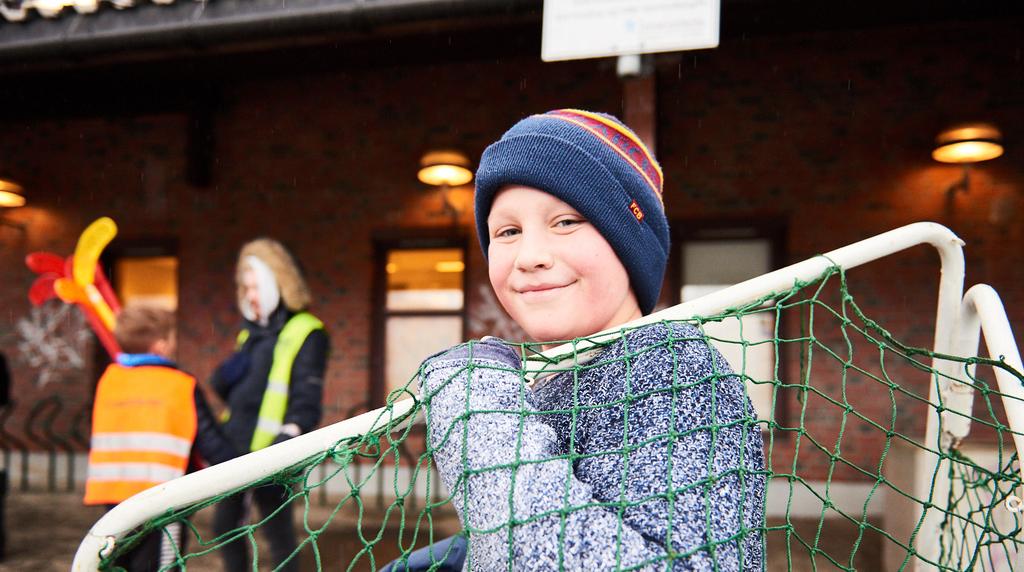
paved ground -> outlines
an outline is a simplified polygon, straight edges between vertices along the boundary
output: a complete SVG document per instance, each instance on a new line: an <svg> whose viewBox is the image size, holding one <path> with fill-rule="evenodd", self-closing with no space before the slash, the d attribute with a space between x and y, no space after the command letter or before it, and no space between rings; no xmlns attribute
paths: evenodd
<svg viewBox="0 0 1024 572"><path fill-rule="evenodd" d="M80 493L67 494L27 493L12 491L7 499L6 520L8 534L6 558L0 564L0 571L65 572L70 569L74 553L86 532L104 513L102 508L82 506ZM356 532L355 515L343 511L332 517L331 524L320 537L318 543L322 568L326 570L345 570L348 563L362 550L363 542ZM397 545L397 539L385 533L374 552L377 568L397 555L397 549L387 548ZM189 572L213 572L223 570L215 553L188 561ZM201 535L210 538L211 511L208 509L196 515L193 522ZM311 527L318 528L331 517L329 508L313 506L309 516ZM435 532L449 534L457 531L457 521L449 517L437 520ZM316 570L316 565L312 550L306 549L301 552L301 570ZM376 528L371 517L366 517L363 537L376 538ZM364 556L354 570L371 570L371 564ZM303 523L297 522L300 531ZM260 563L268 561L264 556ZM270 566L260 568L269 570Z"/></svg>
<svg viewBox="0 0 1024 572"><path fill-rule="evenodd" d="M104 513L103 508L82 506L80 493L69 494L23 493L14 491L8 496L6 522L8 532L6 557L0 564L0 571L66 572L70 569L74 554L85 533ZM199 572L219 571L222 567L211 558L204 562L196 561L190 562L189 570ZM204 530L208 525L208 514L197 520L202 522Z"/></svg>
<svg viewBox="0 0 1024 572"><path fill-rule="evenodd" d="M6 507L7 551L6 557L0 564L0 570L11 571L65 572L70 569L74 551L87 530L103 513L103 508L83 507L80 494L24 493L13 491L8 494Z"/></svg>
<svg viewBox="0 0 1024 572"><path fill-rule="evenodd" d="M102 514L102 509L81 506L80 494L22 493L13 490L7 500L8 555L0 565L0 571L64 572L69 570L74 553L83 535ZM334 517L331 525L320 539L321 561L325 570L344 570L363 545L354 527L354 515L340 513ZM792 563L787 563L784 531L769 534L769 572L791 569L800 572L814 569L807 557L808 551L795 540L791 544ZM822 532L819 547L845 566L856 530L831 521ZM853 566L859 570L880 570L880 544L877 537L865 537ZM189 572L213 572L222 570L215 554L189 561ZM807 543L813 544L816 532L816 522L796 522L796 531ZM378 567L393 556L392 551L382 547L397 545L393 538L382 537L381 550L375 550ZM207 512L198 514L194 522L203 535L208 533L210 516ZM310 514L312 524L324 522L329 515L328 510L317 507ZM302 570L316 570L312 552L307 550L302 553ZM452 530L458 524L450 519L440 519L436 529ZM820 555L816 560L817 570L836 569ZM368 559L362 558L354 570L371 570Z"/></svg>

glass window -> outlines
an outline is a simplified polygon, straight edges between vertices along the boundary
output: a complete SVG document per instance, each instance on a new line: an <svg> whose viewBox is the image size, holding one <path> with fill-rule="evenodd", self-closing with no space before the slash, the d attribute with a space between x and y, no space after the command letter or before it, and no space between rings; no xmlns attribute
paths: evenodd
<svg viewBox="0 0 1024 572"><path fill-rule="evenodd" d="M388 250L385 258L386 292L384 299L384 358L383 362L384 396L396 389L405 387L414 376L419 365L426 357L463 341L464 333L464 287L465 257L463 248L394 248Z"/></svg>
<svg viewBox="0 0 1024 572"><path fill-rule="evenodd" d="M771 271L772 242L764 238L743 239L697 240L685 242L681 245L682 259L681 301L686 302ZM733 369L755 380L768 381L774 379L775 358L774 345L769 341L774 338L775 316L770 311L704 324L705 331ZM747 389L759 417L767 418L770 413L773 385L769 383L753 383L748 380ZM741 339L755 345L742 345Z"/></svg>
<svg viewBox="0 0 1024 572"><path fill-rule="evenodd" d="M426 357L462 342L462 316L393 316L388 318L386 325L386 347L387 357L385 365L386 394L397 388L403 388L415 375L419 366ZM409 391L416 392L418 388L410 385Z"/></svg>
<svg viewBox="0 0 1024 572"><path fill-rule="evenodd" d="M176 310L178 302L178 258L173 256L158 256L136 257L128 256L115 259L116 292L121 305L132 301L149 303L160 306L172 311Z"/></svg>
<svg viewBox="0 0 1024 572"><path fill-rule="evenodd" d="M407 311L440 310L461 311L463 304L463 281L464 263L462 250L455 248L440 248L438 249L398 249L389 251L386 263L387 285L387 296L386 303L388 311L401 310Z"/></svg>

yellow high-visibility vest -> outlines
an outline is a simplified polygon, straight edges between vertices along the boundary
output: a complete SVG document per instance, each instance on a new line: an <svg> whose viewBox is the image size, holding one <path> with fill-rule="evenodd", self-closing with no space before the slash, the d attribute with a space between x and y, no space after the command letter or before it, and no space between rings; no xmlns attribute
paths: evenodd
<svg viewBox="0 0 1024 572"><path fill-rule="evenodd" d="M323 329L323 323L309 312L300 312L291 317L280 333L274 348L273 361L268 378L268 382L260 407L256 426L249 449L255 451L269 446L278 435L282 427L287 408L292 369L296 357L307 337L315 330Z"/></svg>
<svg viewBox="0 0 1024 572"><path fill-rule="evenodd" d="M194 394L196 381L192 376L172 368L159 366L124 367L113 363L105 371L98 384L93 409L92 431L84 502L88 505L116 504L141 491L185 474L197 428Z"/></svg>

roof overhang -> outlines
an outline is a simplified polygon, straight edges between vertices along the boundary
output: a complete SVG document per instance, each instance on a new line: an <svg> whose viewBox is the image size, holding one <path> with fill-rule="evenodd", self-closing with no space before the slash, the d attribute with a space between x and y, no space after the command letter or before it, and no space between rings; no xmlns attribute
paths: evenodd
<svg viewBox="0 0 1024 572"><path fill-rule="evenodd" d="M348 32L371 32L378 27L406 23L447 22L485 17L514 15L539 10L542 0L211 0L205 1L177 0L167 4L158 4L144 1L129 9L116 9L104 3L93 13L80 13L66 8L55 18L44 18L33 14L21 22L0 23L0 60L21 60L51 57L79 57L131 50L180 49L184 47L203 49L210 47L313 35L342 35Z"/></svg>

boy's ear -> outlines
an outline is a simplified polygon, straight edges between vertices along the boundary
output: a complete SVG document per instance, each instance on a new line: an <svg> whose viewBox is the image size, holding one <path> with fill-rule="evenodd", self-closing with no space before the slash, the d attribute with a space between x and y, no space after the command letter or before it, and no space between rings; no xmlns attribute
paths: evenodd
<svg viewBox="0 0 1024 572"><path fill-rule="evenodd" d="M157 355L165 357L168 357L168 354L171 348L170 341L163 339L154 342L149 348L148 353Z"/></svg>

